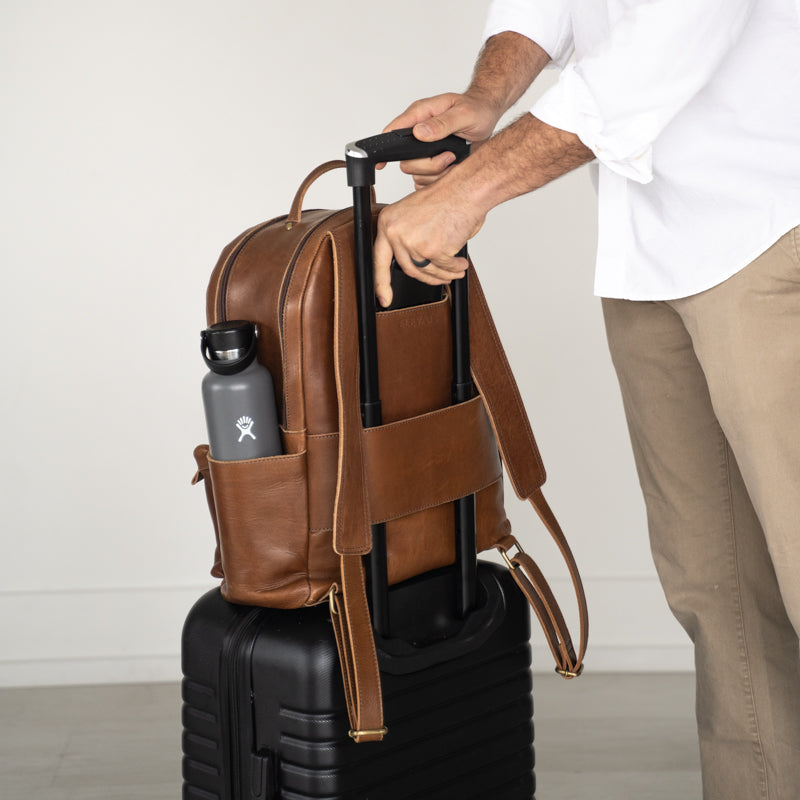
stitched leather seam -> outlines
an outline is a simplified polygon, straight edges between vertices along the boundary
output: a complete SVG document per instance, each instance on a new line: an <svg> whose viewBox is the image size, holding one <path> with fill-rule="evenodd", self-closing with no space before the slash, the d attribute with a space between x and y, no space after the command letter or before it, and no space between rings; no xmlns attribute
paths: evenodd
<svg viewBox="0 0 800 800"><path fill-rule="evenodd" d="M305 407L305 395L303 383L303 369L304 343L302 333L302 312L303 296L311 271L310 267L316 259L327 237L322 236L314 249L307 268L299 270L300 259L307 252L311 252L312 241L301 239L298 248L302 245L302 249L297 249L287 264L287 270L294 260L295 263L286 291L286 303L295 290L299 271L303 273L303 285L300 294L299 336L297 360L299 392L294 398L295 402L291 404L291 409L299 408L302 413ZM286 365L288 360L284 351L284 406L286 423L287 427L294 424L294 420L290 418L290 407ZM282 345L287 339L282 323ZM301 424L305 427L305 413ZM324 225L330 220L326 219L320 224ZM278 304L282 293L278 292ZM278 307L276 313L280 316L280 308Z"/></svg>
<svg viewBox="0 0 800 800"><path fill-rule="evenodd" d="M419 312L420 308L431 309L440 305L449 303L448 297L445 297L440 300L432 303L427 303L423 306L414 306L406 308L385 311L381 311L379 318L383 317L384 318L399 317L405 315L413 315Z"/></svg>
<svg viewBox="0 0 800 800"><path fill-rule="evenodd" d="M479 493L491 487L502 479L502 470L487 483L473 488L471 487L466 489L463 494L457 494L435 503L425 504L382 519L373 520L371 524L377 524L394 521L424 511L442 506L466 496ZM317 534L328 532L332 532L333 528L329 527L315 527L309 529L310 533Z"/></svg>
<svg viewBox="0 0 800 800"><path fill-rule="evenodd" d="M249 242L248 237L252 239L259 229L265 229L282 219L282 215L271 219L265 222L252 226L245 231L230 244L230 250L224 261L220 267L214 291L213 309L213 318L214 322L218 322L217 313L219 302L219 295L222 285L222 281L229 264L231 265L231 271L228 277L228 283L235 267L236 261L241 253ZM226 296L225 301L225 316L228 317L228 305Z"/></svg>
<svg viewBox="0 0 800 800"><path fill-rule="evenodd" d="M230 465L235 465L252 464L260 462L275 462L280 461L285 463L294 460L301 460L306 457L307 452L305 450L297 454L284 454L257 458L232 461L222 461L213 459L209 455L208 460L209 464ZM226 468L224 465L222 469Z"/></svg>
<svg viewBox="0 0 800 800"><path fill-rule="evenodd" d="M469 487L462 493L455 494L435 503L422 505L396 514L392 516L380 519L374 520L372 524L378 524L404 518L418 512L441 506L459 499L463 497L472 495L490 487L502 478L502 470L487 483L474 488Z"/></svg>
<svg viewBox="0 0 800 800"><path fill-rule="evenodd" d="M285 344L286 337L281 316L280 301L283 296L287 302L297 274L297 268L305 252L313 246L313 239L315 235L320 235L320 240L312 258L312 263L316 257L322 244L326 239L330 224L335 217L341 214L346 210L341 210L331 213L318 222L312 224L315 226L299 239L298 244L287 263L285 272L294 264L285 294L283 290L283 284L286 280L285 274L281 282L281 287L277 294L275 310L276 319L281 319L280 328L284 394L283 398L287 427L289 423L289 405L287 383L287 357ZM301 397L299 401L301 408L304 401L304 395L302 395L302 362L300 363L301 369L298 374L301 385Z"/></svg>
<svg viewBox="0 0 800 800"><path fill-rule="evenodd" d="M304 278L303 286L300 295L300 306L298 323L299 333L299 339L297 351L297 359L298 391L295 398L297 407L302 417L302 424L304 431L306 427L304 373L303 305L304 296L312 266L321 250L325 237L321 237L319 244L314 251L308 268L303 270ZM298 252L297 259L287 288L286 297L287 301L295 287L298 271L297 267L302 253ZM284 369L285 418L287 427L290 427L290 415L289 396L287 391L286 370ZM307 569L305 573L306 593L306 599L311 595L311 582ZM309 488L308 476L306 475L305 487L306 493L307 517L308 522L308 509L310 505L308 496ZM306 542L305 563L309 563L310 549L307 535ZM302 239L299 246L306 247L311 243L307 240ZM279 304L282 292L278 292L278 299ZM283 323L281 329L283 334Z"/></svg>
<svg viewBox="0 0 800 800"><path fill-rule="evenodd" d="M423 418L433 418L440 415L456 413L452 410L460 407L458 406L447 406L447 407L423 414L419 416L396 421L372 428L365 428L362 433L366 436L384 431L390 429L397 429L405 425L412 424ZM475 397L461 405L474 404L479 401L482 402L483 397Z"/></svg>
<svg viewBox="0 0 800 800"><path fill-rule="evenodd" d="M255 583L246 583L236 580L237 581L230 580L227 574L225 579L226 585L258 592L264 592L271 591L282 588L294 582L305 582L307 576L307 572L296 572L285 579L278 582L269 584Z"/></svg>
<svg viewBox="0 0 800 800"><path fill-rule="evenodd" d="M214 301L212 305L214 317L214 322L217 322L217 311L219 303L219 294L221 289L222 279L231 260L237 252L240 246L252 229L248 229L239 236L234 242L228 255L222 265L217 276L216 285L214 291ZM227 298L225 298L225 311L227 317Z"/></svg>
<svg viewBox="0 0 800 800"><path fill-rule="evenodd" d="M369 664L372 668L369 672L370 677L377 676L376 697L379 718L382 723L382 688L379 675L379 670L371 627L367 629L367 635L370 639L369 656ZM370 614L365 591L363 585L364 579L360 560L356 567L358 571L357 576L360 591L356 593L355 601L361 611L361 618L366 620L369 626ZM355 701L364 696L361 677L357 655L354 649L355 680L357 689ZM364 726L364 713L367 709L362 708L360 704L356 707L356 714L360 727ZM351 630L352 639L352 621L348 616L348 624ZM351 602L353 601L352 593L349 593ZM364 655L362 647L361 657L362 661Z"/></svg>

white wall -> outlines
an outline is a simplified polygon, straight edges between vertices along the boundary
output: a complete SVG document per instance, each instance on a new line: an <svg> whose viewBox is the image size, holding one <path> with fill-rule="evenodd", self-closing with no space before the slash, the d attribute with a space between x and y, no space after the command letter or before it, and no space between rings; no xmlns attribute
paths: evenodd
<svg viewBox="0 0 800 800"><path fill-rule="evenodd" d="M2 213L0 217L4 355L0 396L3 577L0 586L0 685L174 679L179 676L180 626L193 599L214 582L208 575L213 539L202 488L190 486L193 445L205 439L199 390L203 368L198 349L206 282L221 247L247 226L286 211L298 181L318 162L341 156L345 142L374 133L417 96L464 87L480 40L484 0L410 0L402 5L363 1L290 3L249 0L28 0L0 3L0 101L2 105ZM594 197L586 170L494 212L471 247L518 377L549 472L548 495L570 538L584 574L592 612L591 668L612 670L690 668L690 651L662 600L647 550L644 517L592 282ZM539 558L573 616L565 573L532 512L513 502L512 516L530 551ZM309 202L336 208L350 201L341 173L323 178ZM381 175L380 197L391 200L411 189L397 170ZM537 634L537 667L551 669Z"/></svg>

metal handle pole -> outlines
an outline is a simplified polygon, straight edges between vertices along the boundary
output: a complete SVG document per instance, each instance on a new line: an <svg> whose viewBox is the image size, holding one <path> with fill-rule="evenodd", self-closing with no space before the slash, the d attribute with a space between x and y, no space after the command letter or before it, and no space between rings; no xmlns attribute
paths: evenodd
<svg viewBox="0 0 800 800"><path fill-rule="evenodd" d="M464 617L475 607L477 583L477 557L475 494L455 501L457 596L458 611ZM468 279L464 277L453 282L452 287L453 381L452 397L454 404L465 402L474 396L474 388L470 367ZM459 257L468 258L467 245L458 253Z"/></svg>
<svg viewBox="0 0 800 800"><path fill-rule="evenodd" d="M358 311L361 405L362 421L365 428L379 426L382 421L379 387L372 244L372 220L370 186L358 186L353 188L356 259L356 282L358 297ZM381 523L372 526L372 546L369 569L373 628L378 635L388 638L390 634L388 599L388 569L385 524Z"/></svg>

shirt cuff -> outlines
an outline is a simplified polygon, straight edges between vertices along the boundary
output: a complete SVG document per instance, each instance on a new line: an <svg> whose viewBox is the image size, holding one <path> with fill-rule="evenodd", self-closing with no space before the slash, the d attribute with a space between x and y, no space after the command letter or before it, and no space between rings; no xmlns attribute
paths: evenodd
<svg viewBox="0 0 800 800"><path fill-rule="evenodd" d="M640 126L629 126L616 130L612 129L602 115L599 107L588 86L580 74L577 64L570 64L562 72L558 82L541 97L531 110L532 114L546 124L575 134L597 157L598 161L617 174L642 184L652 182L652 140Z"/></svg>
<svg viewBox="0 0 800 800"><path fill-rule="evenodd" d="M489 10L483 36L483 42L495 35L505 32L513 32L523 35L540 46L551 58L554 66L564 67L569 60L573 50L572 30L568 12L568 4L562 1L532 3L528 0L493 0Z"/></svg>

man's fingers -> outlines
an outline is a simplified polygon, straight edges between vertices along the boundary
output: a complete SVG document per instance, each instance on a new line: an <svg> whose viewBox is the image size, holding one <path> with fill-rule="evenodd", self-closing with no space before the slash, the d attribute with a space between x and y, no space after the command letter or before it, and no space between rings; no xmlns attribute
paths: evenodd
<svg viewBox="0 0 800 800"><path fill-rule="evenodd" d="M396 243L394 253L386 236L379 231L374 247L374 267L375 293L381 306L386 307L391 304L393 296L391 285L391 262L394 257L402 271L409 276L423 283L435 286L449 284L455 279L463 277L468 265L466 259L442 257L422 268L415 266L414 260L420 262L425 260L423 256L415 257Z"/></svg>
<svg viewBox="0 0 800 800"><path fill-rule="evenodd" d="M443 152L433 157L404 161L400 163L400 168L402 172L414 176L437 176L446 170L446 168L454 163L456 159L455 155L450 152Z"/></svg>
<svg viewBox="0 0 800 800"><path fill-rule="evenodd" d="M426 268L438 277L448 281L463 277L468 267L468 263L465 258L457 257L448 257L442 256L432 261L430 266Z"/></svg>
<svg viewBox="0 0 800 800"><path fill-rule="evenodd" d="M398 264L405 274L421 282L431 285L449 284L452 280L463 277L468 266L466 259L454 257L439 257L431 261L425 267L418 267L415 262L420 263L429 260L423 256L416 257L396 246L395 251L395 258Z"/></svg>
<svg viewBox="0 0 800 800"><path fill-rule="evenodd" d="M414 136L419 140L428 142L440 140L451 134L461 134L474 124L474 115L465 104L455 104L438 114L422 121L413 126Z"/></svg>
<svg viewBox="0 0 800 800"><path fill-rule="evenodd" d="M419 100L413 103L401 114L389 123L384 129L384 133L393 130L407 128L414 128L418 123L443 113L457 101L460 95L451 93L444 94Z"/></svg>
<svg viewBox="0 0 800 800"><path fill-rule="evenodd" d="M373 248L375 294L381 306L386 307L391 304L393 295L391 285L391 263L393 255L392 249L384 233L379 228Z"/></svg>

